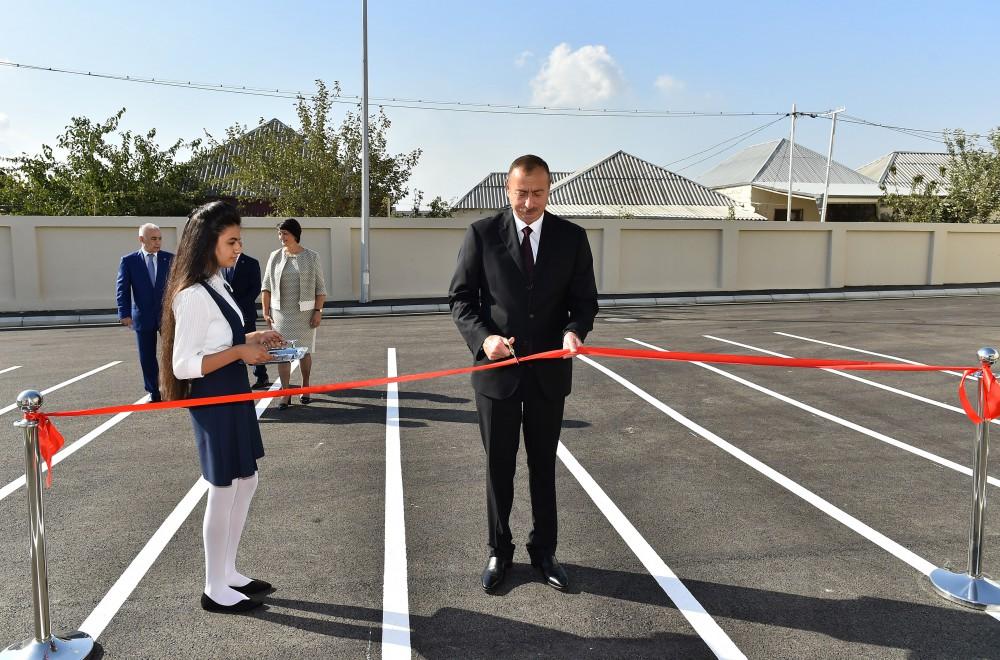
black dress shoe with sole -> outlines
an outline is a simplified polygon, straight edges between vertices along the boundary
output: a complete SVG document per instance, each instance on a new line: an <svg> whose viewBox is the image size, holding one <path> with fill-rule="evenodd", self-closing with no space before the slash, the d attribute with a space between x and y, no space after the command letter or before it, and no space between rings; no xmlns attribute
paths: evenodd
<svg viewBox="0 0 1000 660"><path fill-rule="evenodd" d="M512 566L512 560L508 559L501 559L492 555L488 560L481 576L481 585L484 591L489 593L496 589L502 583L505 578L507 570Z"/></svg>
<svg viewBox="0 0 1000 660"><path fill-rule="evenodd" d="M272 384L266 379L258 379L252 386L252 390L258 390L267 389Z"/></svg>
<svg viewBox="0 0 1000 660"><path fill-rule="evenodd" d="M243 586L232 586L233 589L245 595L252 595L272 589L272 585L265 581L252 579L251 582Z"/></svg>
<svg viewBox="0 0 1000 660"><path fill-rule="evenodd" d="M201 598L201 607L205 610L210 612L225 613L240 613L249 611L261 606L262 602L250 599L243 600L228 606L219 604L213 600L206 594L202 593Z"/></svg>
<svg viewBox="0 0 1000 660"><path fill-rule="evenodd" d="M569 583L568 576L565 570L559 563L554 555L547 555L538 560L532 559L532 566L541 573L548 585L560 591L566 591L569 587Z"/></svg>

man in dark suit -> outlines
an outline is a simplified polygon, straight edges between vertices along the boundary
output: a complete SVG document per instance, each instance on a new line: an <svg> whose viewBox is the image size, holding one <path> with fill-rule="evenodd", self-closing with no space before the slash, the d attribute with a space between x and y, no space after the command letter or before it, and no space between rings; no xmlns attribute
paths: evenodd
<svg viewBox="0 0 1000 660"><path fill-rule="evenodd" d="M151 222L140 226L138 239L141 246L139 251L123 256L120 262L117 278L117 300L118 316L122 325L132 328L136 333L137 343L145 390L149 393L151 401L159 401L158 368L156 347L165 288L174 254L161 250L162 236L160 229Z"/></svg>
<svg viewBox="0 0 1000 660"><path fill-rule="evenodd" d="M245 332L250 333L256 331L256 301L261 292L261 274L259 262L245 253L242 253L233 267L223 269L223 276L232 288L233 297L240 308L243 316ZM264 389L270 385L267 374L266 365L258 364L254 366L253 372L256 379L252 389Z"/></svg>
<svg viewBox="0 0 1000 660"><path fill-rule="evenodd" d="M584 229L546 211L551 177L547 164L538 156L526 155L515 160L508 171L507 193L511 206L495 216L476 221L467 230L449 292L452 317L478 364L562 348L575 352L591 329L598 309L592 254ZM533 527L526 546L532 563L550 586L565 591L569 579L556 558L557 530L555 463L565 398L571 391L572 359L536 361L472 374L481 434L487 458L487 503L490 555L482 575L482 588L490 593L501 584L512 561L514 549L509 521L513 500L513 480L522 425L528 465Z"/></svg>

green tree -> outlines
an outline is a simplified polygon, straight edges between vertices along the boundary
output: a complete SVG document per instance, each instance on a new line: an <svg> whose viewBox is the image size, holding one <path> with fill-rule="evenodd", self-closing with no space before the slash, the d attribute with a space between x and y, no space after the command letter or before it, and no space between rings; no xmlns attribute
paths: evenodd
<svg viewBox="0 0 1000 660"><path fill-rule="evenodd" d="M221 144L210 136L209 146L216 150L239 142L240 148L229 151L230 173L209 184L222 191L241 190L240 199L268 199L275 215L308 216L357 216L361 214L362 126L360 113L348 111L338 128L334 126L331 116L332 105L342 92L335 82L331 93L322 80L316 80L317 92L308 99L299 96L296 106L300 127L297 131L265 132L246 140L246 126L235 125L226 130L226 144ZM392 123L380 108L369 120L370 188L370 208L381 208L390 199L390 206L406 196L409 190L405 186L421 154L420 148L405 154L389 155L387 148L387 133Z"/></svg>
<svg viewBox="0 0 1000 660"><path fill-rule="evenodd" d="M57 147L67 153L64 160L58 159L52 146L42 145L42 154L2 159L6 163L0 170L0 212L22 215L136 215L157 216L186 215L202 198L192 164L177 162L178 151L186 147L197 149L199 141L188 143L181 139L166 149L160 149L155 140L156 130L151 128L145 135L124 131L120 136L120 144L109 143L108 138L117 132L120 121L126 110L122 108L105 122L95 122L83 117L73 117L65 132L57 139Z"/></svg>
<svg viewBox="0 0 1000 660"><path fill-rule="evenodd" d="M944 134L949 160L941 172L945 184L927 180L921 175L915 176L911 182L910 194L888 193L884 184L882 204L892 212L884 219L912 222L948 222L993 223L1000 222L1000 127L989 132L985 138L987 146L976 146L962 129Z"/></svg>
<svg viewBox="0 0 1000 660"><path fill-rule="evenodd" d="M444 218L453 217L450 206L441 196L436 196L429 204L429 210L426 217L435 218Z"/></svg>

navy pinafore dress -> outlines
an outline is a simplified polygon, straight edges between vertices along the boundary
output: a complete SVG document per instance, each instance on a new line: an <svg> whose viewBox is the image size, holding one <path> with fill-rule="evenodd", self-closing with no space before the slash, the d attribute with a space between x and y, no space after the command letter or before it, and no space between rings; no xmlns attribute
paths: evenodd
<svg viewBox="0 0 1000 660"><path fill-rule="evenodd" d="M211 484L222 487L231 485L233 479L251 477L257 470L256 460L265 456L254 405L250 400L232 403L211 405L188 408L193 424L203 477ZM245 364L241 359L200 378L192 379L190 385L190 397L195 398L245 393L251 392ZM206 282L201 283L215 301L233 331L233 346L245 343L246 337L242 321L228 302Z"/></svg>

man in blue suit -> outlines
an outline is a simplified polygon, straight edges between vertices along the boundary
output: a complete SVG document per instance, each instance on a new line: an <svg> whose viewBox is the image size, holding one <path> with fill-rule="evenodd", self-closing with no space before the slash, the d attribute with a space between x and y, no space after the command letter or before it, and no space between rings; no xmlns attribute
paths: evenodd
<svg viewBox="0 0 1000 660"><path fill-rule="evenodd" d="M260 294L262 282L259 261L242 252L233 268L223 268L223 276L231 286L233 298L240 308L244 322L244 331L248 333L255 331L257 314L256 301ZM256 379L252 389L266 389L270 384L268 378L266 366L262 364L256 364L253 371Z"/></svg>
<svg viewBox="0 0 1000 660"><path fill-rule="evenodd" d="M122 325L133 329L136 333L140 363L142 370L145 390L149 393L151 402L161 399L158 384L157 335L159 331L163 299L170 268L174 255L161 250L162 236L160 228L150 222L139 227L140 250L122 257L117 274L117 300L118 316Z"/></svg>

